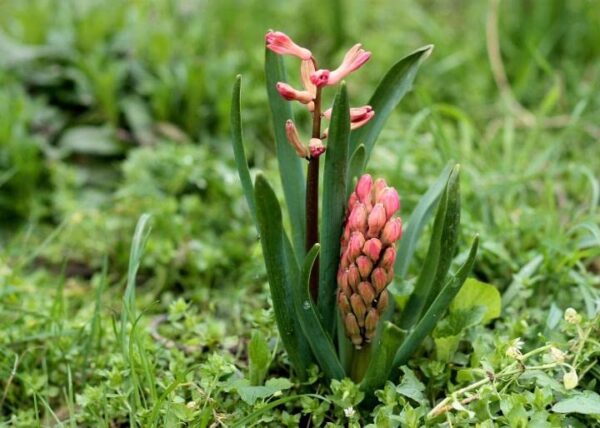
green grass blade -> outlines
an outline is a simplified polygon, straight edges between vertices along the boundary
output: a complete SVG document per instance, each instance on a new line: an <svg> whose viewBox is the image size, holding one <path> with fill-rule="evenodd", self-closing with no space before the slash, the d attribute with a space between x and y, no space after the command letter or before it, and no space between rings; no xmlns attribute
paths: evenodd
<svg viewBox="0 0 600 428"><path fill-rule="evenodd" d="M400 242L398 253L394 268L395 276L402 279L406 276L409 267L422 231L425 225L433 212L435 206L445 188L452 166L448 165L436 180L422 197L411 215Z"/></svg>
<svg viewBox="0 0 600 428"><path fill-rule="evenodd" d="M302 169L302 161L288 142L285 131L285 124L288 119L293 119L290 103L282 98L275 88L278 81L286 82L286 74L282 57L266 49L265 64L266 81L268 97L273 119L275 142L282 185L292 228L292 238L293 246L299 262L303 259L305 242L306 227L305 222L305 178Z"/></svg>
<svg viewBox="0 0 600 428"><path fill-rule="evenodd" d="M311 270L320 250L320 245L316 243L306 256L303 265L300 286L294 289L294 298L296 314L303 332L308 341L314 356L326 376L331 379L342 379L345 375L344 369L337 356L331 337L325 330L310 295L309 284Z"/></svg>
<svg viewBox="0 0 600 428"><path fill-rule="evenodd" d="M353 189L355 185L355 179L358 179L362 172L366 157L366 150L364 144L360 144L352 154L350 158L348 170L347 179L346 195L349 196Z"/></svg>
<svg viewBox="0 0 600 428"><path fill-rule="evenodd" d="M330 335L333 334L335 323L335 301L336 279L340 255L340 239L344 217L346 194L346 185L348 165L348 142L350 129L349 105L346 87L343 82L334 100L324 169L322 204L321 237L322 249L320 263L318 306L321 317Z"/></svg>
<svg viewBox="0 0 600 428"><path fill-rule="evenodd" d="M379 84L369 102L375 112L375 116L364 126L353 132L351 138L351 144L350 148L352 152L357 148L359 144L364 144L366 149L366 160L367 162L376 140L385 122L391 113L405 95L411 88L420 65L423 60L428 57L433 48L433 45L427 45L408 55L392 66Z"/></svg>
<svg viewBox="0 0 600 428"><path fill-rule="evenodd" d="M426 258L416 283L414 291L405 307L401 318L400 327L407 330L413 327L417 322L445 281L446 276L455 251L460 219L460 199L458 175L460 166L456 165L452 170L448 178L444 192L438 206L432 234Z"/></svg>
<svg viewBox="0 0 600 428"><path fill-rule="evenodd" d="M306 378L308 367L312 361L312 357L309 347L296 319L292 291L294 287L299 287L298 283L293 283L294 277L299 278L298 269L293 252L283 229L281 211L279 203L273 190L265 178L259 174L255 181L255 196L258 226L276 320L283 344L291 363L297 371L300 378Z"/></svg>
<svg viewBox="0 0 600 428"><path fill-rule="evenodd" d="M365 376L360 385L361 390L365 392L366 398L372 397L376 389L381 388L387 380L389 376L395 356L406 334L406 332L390 322L385 322L380 338L377 340L375 348Z"/></svg>
<svg viewBox="0 0 600 428"><path fill-rule="evenodd" d="M464 283L474 264L477 253L479 237L475 236L467 259L453 277L449 278L424 315L412 331L408 335L397 352L394 359L393 366L396 369L407 363L409 359L427 336L441 319L448 307Z"/></svg>
<svg viewBox="0 0 600 428"><path fill-rule="evenodd" d="M246 156L243 144L243 138L241 118L241 75L237 75L232 94L231 115L231 133L232 143L236 165L242 186L244 194L248 204L252 218L255 224L257 223L256 216L256 210L254 196L254 190L249 170Z"/></svg>

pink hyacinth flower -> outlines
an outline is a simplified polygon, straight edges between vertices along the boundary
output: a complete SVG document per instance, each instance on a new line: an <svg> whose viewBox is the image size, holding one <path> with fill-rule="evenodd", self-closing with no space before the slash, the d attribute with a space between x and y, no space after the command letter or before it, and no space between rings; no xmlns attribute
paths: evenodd
<svg viewBox="0 0 600 428"><path fill-rule="evenodd" d="M307 60L311 59L312 55L311 51L298 45L288 36L282 32L269 30L265 37L267 48L278 54L285 55L293 55L303 60Z"/></svg>
<svg viewBox="0 0 600 428"><path fill-rule="evenodd" d="M283 98L289 101L298 101L303 104L307 104L313 101L313 95L307 91L300 91L295 89L291 86L287 84L279 81L276 85L276 89Z"/></svg>
<svg viewBox="0 0 600 428"><path fill-rule="evenodd" d="M366 106L356 107L350 108L350 118L351 122L355 122L363 120L369 113L373 111L372 107L368 105L364 105ZM330 108L321 113L324 117L330 120L332 115L332 108Z"/></svg>
<svg viewBox="0 0 600 428"><path fill-rule="evenodd" d="M325 69L318 70L311 75L311 81L318 87L329 86L338 84L344 78L351 73L359 68L371 58L371 52L363 50L361 44L356 44L345 55L341 65L336 69L332 71Z"/></svg>

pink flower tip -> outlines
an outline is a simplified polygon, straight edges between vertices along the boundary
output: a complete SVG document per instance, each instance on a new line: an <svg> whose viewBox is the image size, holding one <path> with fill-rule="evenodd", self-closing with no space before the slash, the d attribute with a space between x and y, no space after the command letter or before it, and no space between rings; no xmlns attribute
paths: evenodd
<svg viewBox="0 0 600 428"><path fill-rule="evenodd" d="M266 34L265 39L267 48L278 54L285 55L292 55L304 60L309 60L312 56L311 51L296 44L289 36L282 32L270 30Z"/></svg>
<svg viewBox="0 0 600 428"><path fill-rule="evenodd" d="M300 91L295 89L289 85L279 81L276 85L276 89L283 98L289 101L298 101L304 104L307 104L313 101L313 96L307 91Z"/></svg>
<svg viewBox="0 0 600 428"><path fill-rule="evenodd" d="M316 87L320 88L325 86L328 85L330 73L331 73L330 70L325 69L321 69L314 72L310 75L310 80Z"/></svg>

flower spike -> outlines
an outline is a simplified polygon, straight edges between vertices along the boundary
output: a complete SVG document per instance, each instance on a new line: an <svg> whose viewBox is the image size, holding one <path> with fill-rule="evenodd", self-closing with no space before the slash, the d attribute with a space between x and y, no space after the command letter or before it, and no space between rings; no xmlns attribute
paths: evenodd
<svg viewBox="0 0 600 428"><path fill-rule="evenodd" d="M288 36L285 33L271 30L267 32L265 37L267 48L278 54L285 55L292 55L304 60L310 60L312 56L311 51L298 45Z"/></svg>

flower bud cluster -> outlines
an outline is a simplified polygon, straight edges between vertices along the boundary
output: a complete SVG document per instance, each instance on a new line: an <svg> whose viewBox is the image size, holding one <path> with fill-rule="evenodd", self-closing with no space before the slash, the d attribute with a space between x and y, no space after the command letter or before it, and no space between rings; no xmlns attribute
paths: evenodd
<svg viewBox="0 0 600 428"><path fill-rule="evenodd" d="M347 335L358 350L374 338L379 319L388 305L389 294L386 288L395 276L393 270L396 257L395 243L402 237L402 222L400 217L392 217L400 209L400 201L396 189L388 187L384 179L373 181L371 175L365 174L359 179L355 191L350 195L347 208L345 224L341 240L340 262L337 277L337 300L343 319Z"/></svg>

